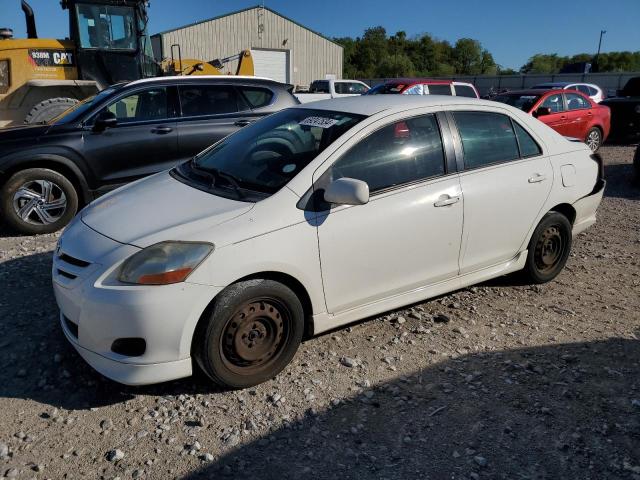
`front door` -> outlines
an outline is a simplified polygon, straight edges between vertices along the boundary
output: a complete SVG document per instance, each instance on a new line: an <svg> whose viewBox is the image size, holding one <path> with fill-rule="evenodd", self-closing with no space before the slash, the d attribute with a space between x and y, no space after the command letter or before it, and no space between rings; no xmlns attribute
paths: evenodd
<svg viewBox="0 0 640 480"><path fill-rule="evenodd" d="M513 259L521 250L528 234L549 194L553 180L553 172L549 159L534 138L519 124L506 115L487 112L454 112L453 116L461 139L464 152L464 171L459 175L464 197L464 221L463 244L460 263L461 275Z"/></svg>
<svg viewBox="0 0 640 480"><path fill-rule="evenodd" d="M119 98L96 115L98 117L106 112L116 116L117 126L101 131L88 129L83 136L85 156L101 184L119 184L166 169L175 164L177 157L177 139L176 124L170 99L170 87L150 87Z"/></svg>
<svg viewBox="0 0 640 480"><path fill-rule="evenodd" d="M324 205L317 219L317 227L323 283L328 311L334 314L362 304L375 302L400 293L455 277L458 273L458 262L462 225L463 202L458 177L455 172L447 172L440 133L436 119L433 115L423 115L385 126L366 137L344 154L315 180L315 188L320 191L336 178L347 177L364 181L370 186L370 203L357 206Z"/></svg>

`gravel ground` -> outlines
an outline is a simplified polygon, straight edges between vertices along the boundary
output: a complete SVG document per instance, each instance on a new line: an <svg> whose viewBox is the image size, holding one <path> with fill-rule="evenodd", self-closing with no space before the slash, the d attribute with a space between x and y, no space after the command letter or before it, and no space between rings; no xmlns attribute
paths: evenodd
<svg viewBox="0 0 640 480"><path fill-rule="evenodd" d="M250 390L226 393L210 386L202 376L145 388L126 387L102 378L83 362L62 336L50 283L51 252L58 235L18 238L0 229L0 475L10 478L90 479L302 478L459 479L640 479L640 189L630 186L632 147L604 147L608 186L596 225L576 239L566 270L554 281L542 286L522 285L515 277L505 277L354 325L305 342L291 365L278 378Z"/></svg>

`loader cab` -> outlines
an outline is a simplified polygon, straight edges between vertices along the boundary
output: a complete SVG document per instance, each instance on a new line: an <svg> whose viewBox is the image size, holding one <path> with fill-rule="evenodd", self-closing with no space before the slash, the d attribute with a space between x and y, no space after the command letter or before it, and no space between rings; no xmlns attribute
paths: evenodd
<svg viewBox="0 0 640 480"><path fill-rule="evenodd" d="M79 79L94 80L101 89L118 82L156 76L159 74L159 69L153 58L150 39L147 30L146 0L63 0L61 5L69 11L70 31L71 38L76 47L76 55Z"/></svg>

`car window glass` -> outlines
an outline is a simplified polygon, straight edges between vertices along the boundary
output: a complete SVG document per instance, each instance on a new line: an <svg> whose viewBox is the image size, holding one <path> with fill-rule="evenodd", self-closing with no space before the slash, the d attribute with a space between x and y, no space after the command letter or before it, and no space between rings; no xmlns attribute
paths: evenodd
<svg viewBox="0 0 640 480"><path fill-rule="evenodd" d="M335 82L334 86L336 93L341 94L361 94L365 92L366 88L362 85L358 83L350 82Z"/></svg>
<svg viewBox="0 0 640 480"><path fill-rule="evenodd" d="M550 108L551 112L555 113L564 111L564 106L561 94L554 94L546 98L540 106L543 107Z"/></svg>
<svg viewBox="0 0 640 480"><path fill-rule="evenodd" d="M465 168L475 168L498 162L513 160L519 158L518 146L510 119L505 115L487 112L454 112L453 115L463 143Z"/></svg>
<svg viewBox="0 0 640 480"><path fill-rule="evenodd" d="M513 122L518 140L520 148L520 153L521 157L528 157L537 155L541 154L541 150L539 146L536 141L532 138L530 134L524 130L525 129L515 121Z"/></svg>
<svg viewBox="0 0 640 480"><path fill-rule="evenodd" d="M361 141L346 153L323 175L324 183L345 177L366 181L372 193L391 187L422 179L445 174L443 147L437 122L433 115L426 115L394 123L378 130Z"/></svg>
<svg viewBox="0 0 640 480"><path fill-rule="evenodd" d="M406 89L403 93L403 94L408 95L423 95L424 93L424 87L422 84L418 84Z"/></svg>
<svg viewBox="0 0 640 480"><path fill-rule="evenodd" d="M269 89L256 87L246 87L240 87L240 88L247 102L251 108L260 108L269 105L273 97L273 93Z"/></svg>
<svg viewBox="0 0 640 480"><path fill-rule="evenodd" d="M218 85L190 85L188 86L180 86L179 91L180 101L182 109L182 116L197 116L232 113L248 109L232 86Z"/></svg>
<svg viewBox="0 0 640 480"><path fill-rule="evenodd" d="M447 84L448 85L441 85L435 84L437 85L428 85L429 94L436 95L452 95L451 88L451 86Z"/></svg>
<svg viewBox="0 0 640 480"><path fill-rule="evenodd" d="M577 85L576 89L582 93L583 93L588 96L590 95L589 88L585 85Z"/></svg>
<svg viewBox="0 0 640 480"><path fill-rule="evenodd" d="M311 94L312 93L329 93L329 82L327 81L314 81L310 89Z"/></svg>
<svg viewBox="0 0 640 480"><path fill-rule="evenodd" d="M472 87L465 85L454 85L454 88L457 96L460 96L472 98L477 98L476 92L475 91Z"/></svg>
<svg viewBox="0 0 640 480"><path fill-rule="evenodd" d="M140 121L167 119L167 93L165 88L156 88L139 92L122 98L105 108L109 111L114 114L119 123L126 123Z"/></svg>
<svg viewBox="0 0 640 480"><path fill-rule="evenodd" d="M591 106L586 99L581 96L577 94L571 93L567 93L566 96L568 110L574 110L590 108Z"/></svg>

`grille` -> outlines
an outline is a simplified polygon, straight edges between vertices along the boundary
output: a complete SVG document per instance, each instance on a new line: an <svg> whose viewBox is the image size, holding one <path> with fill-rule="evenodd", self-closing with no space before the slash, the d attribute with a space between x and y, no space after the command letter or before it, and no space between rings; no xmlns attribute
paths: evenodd
<svg viewBox="0 0 640 480"><path fill-rule="evenodd" d="M91 263L81 259L72 256L66 253L61 252L56 256L55 263L55 270L59 276L63 279L63 284L75 280L83 275L88 267L91 266Z"/></svg>
<svg viewBox="0 0 640 480"><path fill-rule="evenodd" d="M63 320L66 327L71 334L77 339L78 337L78 325L63 315Z"/></svg>

